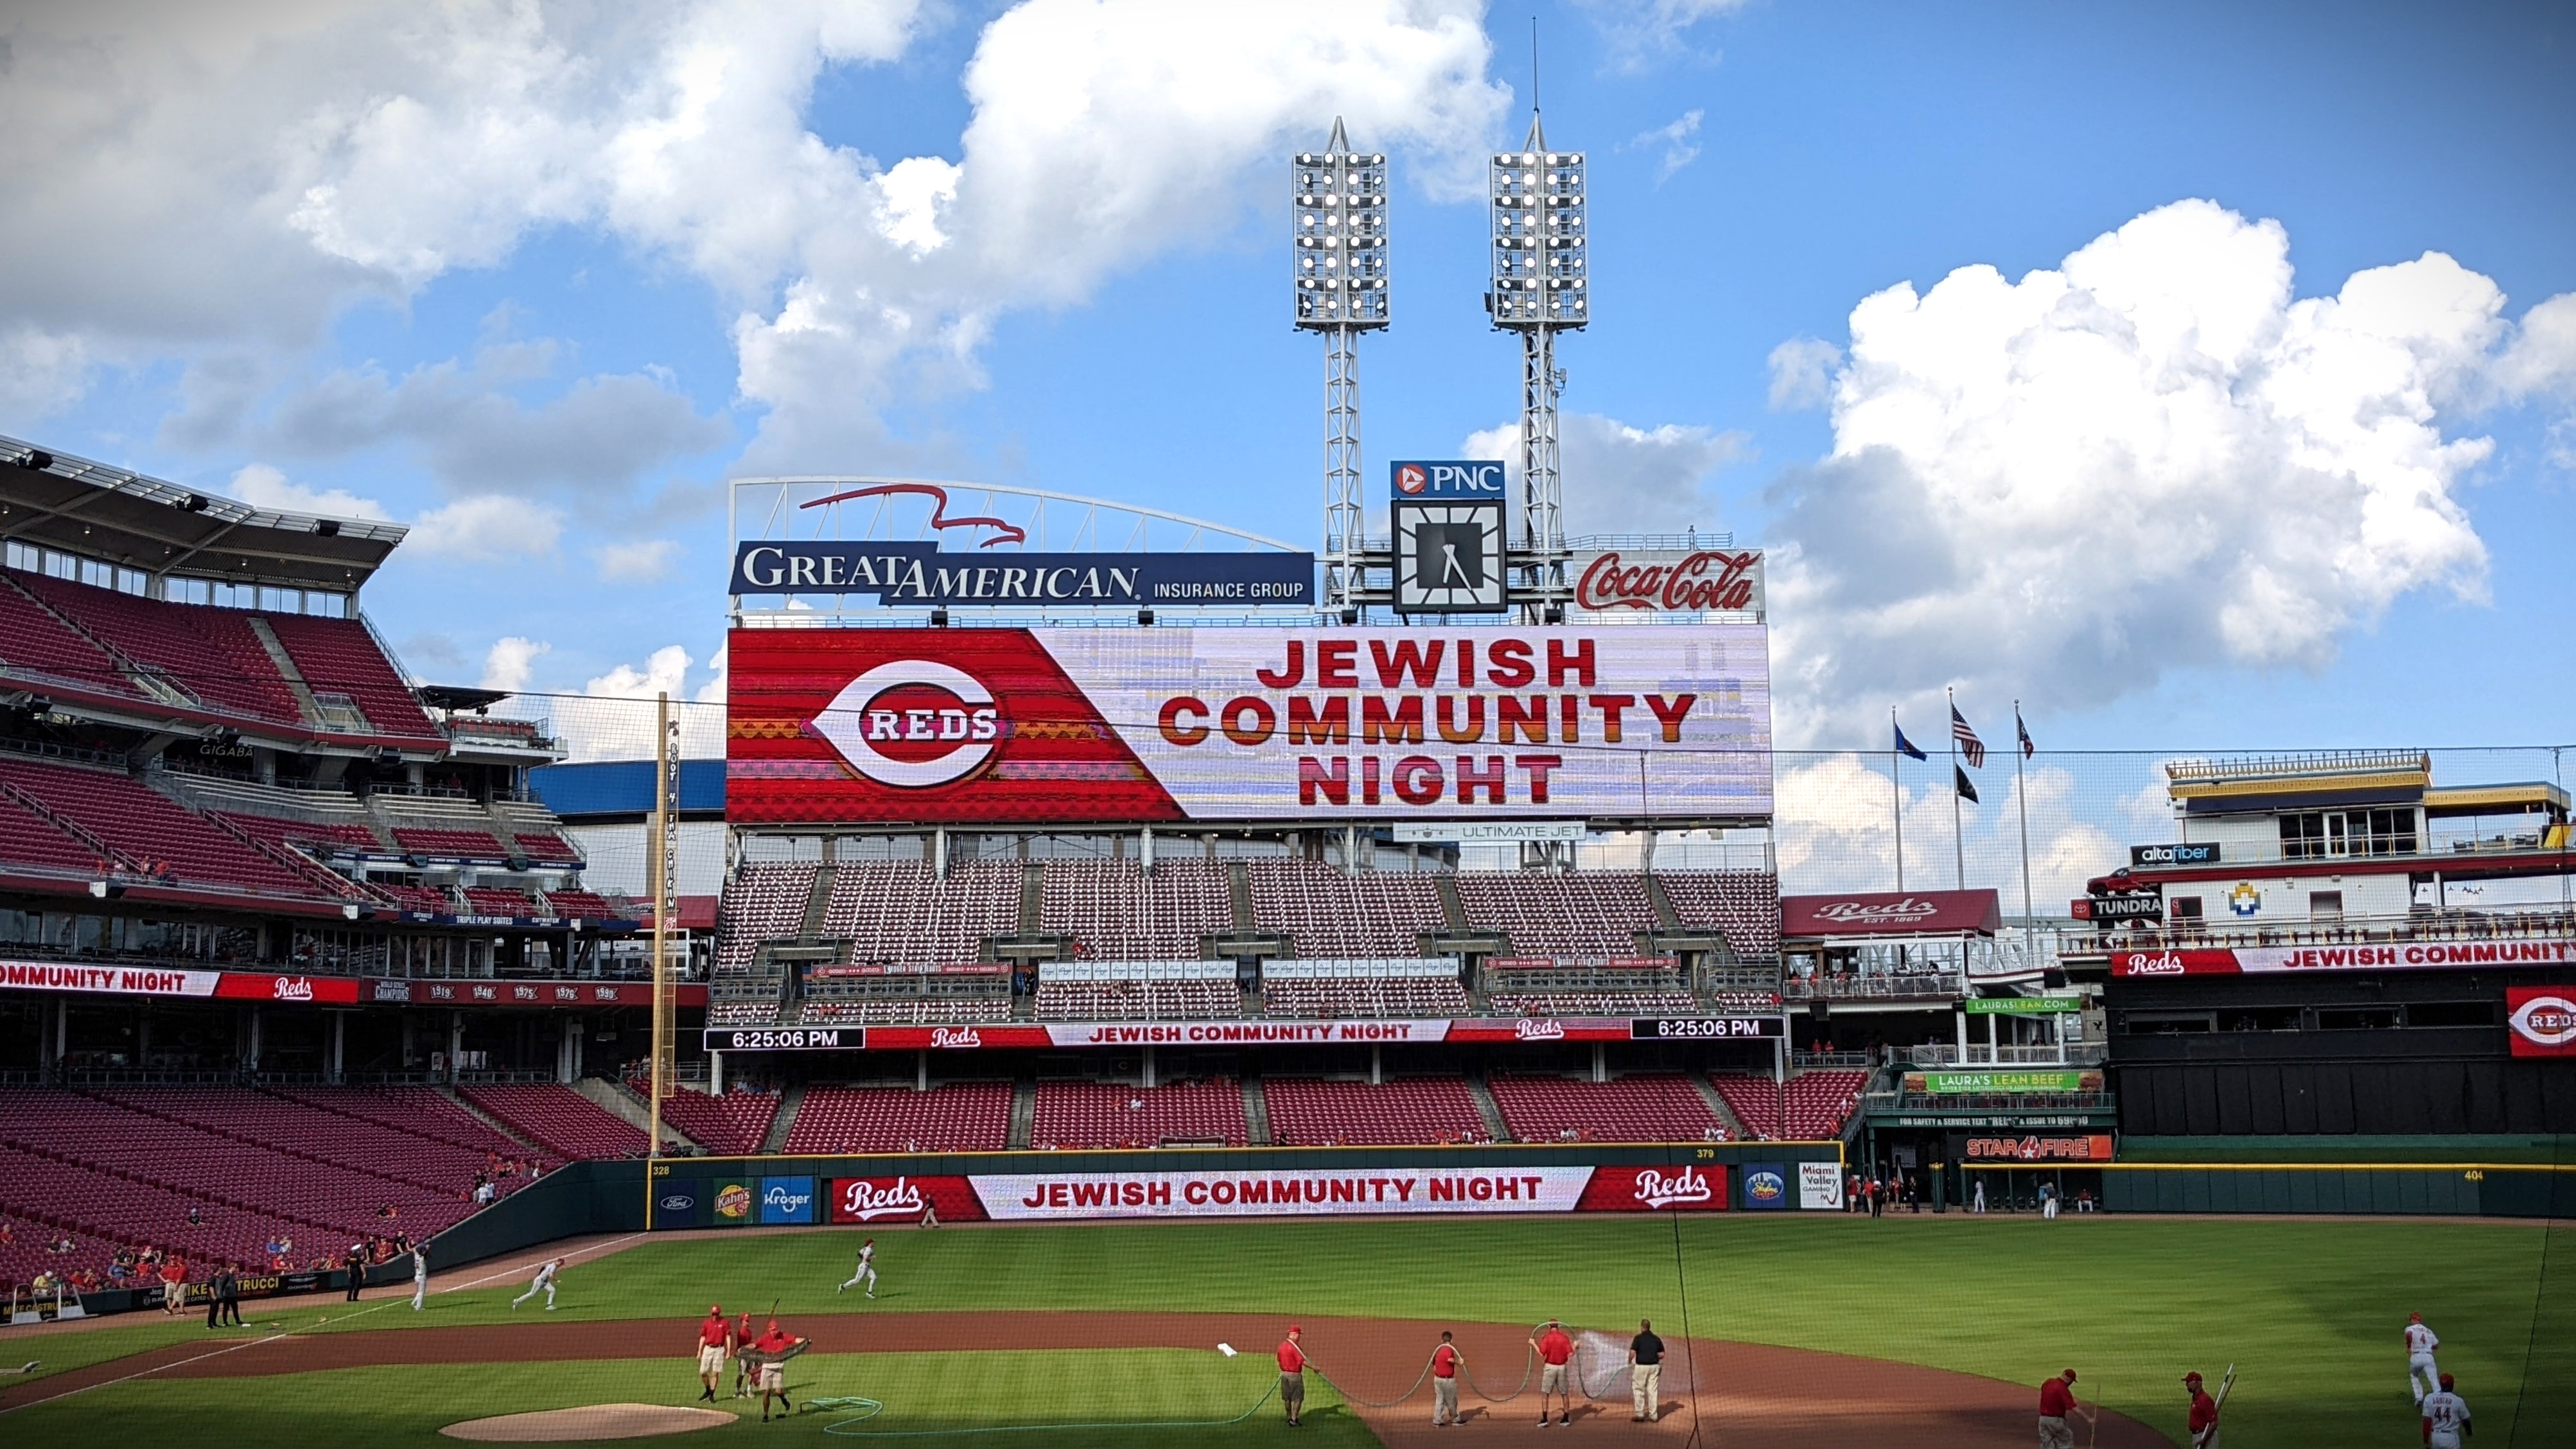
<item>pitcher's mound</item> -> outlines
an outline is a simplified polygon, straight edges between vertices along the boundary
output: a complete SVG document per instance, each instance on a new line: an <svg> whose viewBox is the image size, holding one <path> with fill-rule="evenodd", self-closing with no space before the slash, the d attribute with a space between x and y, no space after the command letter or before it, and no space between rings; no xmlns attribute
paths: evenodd
<svg viewBox="0 0 2576 1449"><path fill-rule="evenodd" d="M602 1441L674 1435L736 1423L738 1417L730 1412L635 1403L615 1403L487 1417L448 1425L439 1430L442 1436L469 1441L521 1443Z"/></svg>

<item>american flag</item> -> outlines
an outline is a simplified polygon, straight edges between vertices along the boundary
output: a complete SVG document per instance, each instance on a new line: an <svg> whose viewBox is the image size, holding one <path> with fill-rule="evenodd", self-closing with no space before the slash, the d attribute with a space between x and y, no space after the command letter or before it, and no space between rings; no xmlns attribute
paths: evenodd
<svg viewBox="0 0 2576 1449"><path fill-rule="evenodd" d="M2015 712L2016 732L2022 757L2026 760L2031 758L2035 753L2035 746L2022 719L2016 701Z"/></svg>
<svg viewBox="0 0 2576 1449"><path fill-rule="evenodd" d="M1953 738L1971 768L1982 768L1985 762L1985 747L1968 723L1953 704L1951 710Z"/></svg>

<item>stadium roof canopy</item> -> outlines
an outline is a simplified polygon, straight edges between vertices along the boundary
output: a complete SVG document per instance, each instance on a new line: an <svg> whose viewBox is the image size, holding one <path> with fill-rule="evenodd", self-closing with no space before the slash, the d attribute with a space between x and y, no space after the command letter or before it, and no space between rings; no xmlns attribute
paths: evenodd
<svg viewBox="0 0 2576 1449"><path fill-rule="evenodd" d="M327 518L269 510L0 436L0 536L156 575L172 575L278 587L355 593L408 531L403 525L377 521Z"/></svg>

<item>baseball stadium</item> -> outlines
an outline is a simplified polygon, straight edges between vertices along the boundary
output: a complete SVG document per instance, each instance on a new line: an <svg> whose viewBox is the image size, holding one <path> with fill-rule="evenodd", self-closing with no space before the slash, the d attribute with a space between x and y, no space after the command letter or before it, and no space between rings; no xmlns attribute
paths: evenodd
<svg viewBox="0 0 2576 1449"><path fill-rule="evenodd" d="M362 604L402 525L282 512L0 437L0 1435L26 1446L175 1431L275 1446L677 1439L999 1445L1560 1443L1824 1446L2411 1446L2455 1392L2486 1447L2576 1444L2576 859L2555 749L2056 754L1959 709L1874 753L1775 749L1763 549L1725 534L1566 536L1555 346L1588 321L1584 152L1552 150L1534 123L1523 150L1492 157L1490 318L1523 353L1519 456L1394 461L1379 491L1360 456L1356 349L1386 321L1385 157L1333 142L1290 158L1294 323L1324 347L1322 530L1312 541L1033 488L873 475L733 481L724 700L556 697L441 684L406 668ZM2029 848L2034 800L2100 822L2145 798L2159 822L2062 870ZM1858 835L1894 837L1887 879L1785 825L1831 791Z"/></svg>

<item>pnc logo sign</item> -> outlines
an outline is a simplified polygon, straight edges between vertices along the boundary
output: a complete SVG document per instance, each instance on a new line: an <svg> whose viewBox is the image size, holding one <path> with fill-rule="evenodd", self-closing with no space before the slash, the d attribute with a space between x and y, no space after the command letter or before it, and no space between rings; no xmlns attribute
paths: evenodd
<svg viewBox="0 0 2576 1449"><path fill-rule="evenodd" d="M1392 486L1396 495L1413 498L1451 498L1500 499L1506 496L1504 464L1499 461L1463 460L1397 462L1391 465Z"/></svg>
<svg viewBox="0 0 2576 1449"><path fill-rule="evenodd" d="M907 658L878 665L849 682L808 726L862 776L882 785L917 789L947 785L974 773L989 760L1005 727L994 697L977 678L945 663Z"/></svg>

